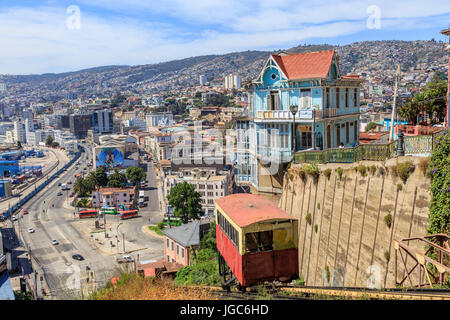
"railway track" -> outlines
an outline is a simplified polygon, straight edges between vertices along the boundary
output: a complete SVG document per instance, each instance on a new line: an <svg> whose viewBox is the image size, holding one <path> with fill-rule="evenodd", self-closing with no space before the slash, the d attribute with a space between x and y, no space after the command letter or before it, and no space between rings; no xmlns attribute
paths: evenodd
<svg viewBox="0 0 450 320"><path fill-rule="evenodd" d="M289 285L278 285L275 290L268 289L266 292L259 292L251 290L244 293L237 291L233 291L228 292L220 287L207 287L212 293L224 298L243 300L308 300L339 299L356 299L379 300L450 300L450 289L440 289L418 288L407 289L397 288L379 290L373 289L350 287L296 287Z"/></svg>

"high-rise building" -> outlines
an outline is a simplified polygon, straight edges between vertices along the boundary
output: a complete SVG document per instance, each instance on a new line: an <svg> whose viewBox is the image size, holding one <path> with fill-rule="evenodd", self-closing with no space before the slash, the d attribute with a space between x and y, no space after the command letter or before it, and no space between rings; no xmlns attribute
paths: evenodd
<svg viewBox="0 0 450 320"><path fill-rule="evenodd" d="M87 135L87 131L92 128L92 114L74 114L72 115L71 115L69 120L70 124L70 132L78 139L84 139Z"/></svg>
<svg viewBox="0 0 450 320"><path fill-rule="evenodd" d="M93 112L92 117L92 121L93 125L94 133L98 134L111 133L113 132L113 117L114 115L112 110L97 110Z"/></svg>
<svg viewBox="0 0 450 320"><path fill-rule="evenodd" d="M202 86L206 84L207 80L207 77L204 75L200 75L199 80L200 85L202 85Z"/></svg>
<svg viewBox="0 0 450 320"><path fill-rule="evenodd" d="M3 92L7 90L7 84L4 82L0 82L0 92Z"/></svg>
<svg viewBox="0 0 450 320"><path fill-rule="evenodd" d="M26 142L26 132L24 122L16 120L18 121L14 121L14 125L13 136L14 142L16 143L20 141L23 144L27 143Z"/></svg>
<svg viewBox="0 0 450 320"><path fill-rule="evenodd" d="M241 79L239 75L235 74L230 74L224 77L224 88L227 89L239 89L241 86Z"/></svg>

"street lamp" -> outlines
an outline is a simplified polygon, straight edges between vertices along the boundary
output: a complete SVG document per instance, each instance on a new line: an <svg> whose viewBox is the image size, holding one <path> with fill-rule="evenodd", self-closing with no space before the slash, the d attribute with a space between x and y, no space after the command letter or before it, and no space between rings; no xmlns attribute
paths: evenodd
<svg viewBox="0 0 450 320"><path fill-rule="evenodd" d="M290 112L292 113L293 117L293 130L292 137L291 141L293 149L293 154L295 154L296 142L295 118L295 114L296 114L298 110L298 106L296 105L291 105L290 108Z"/></svg>

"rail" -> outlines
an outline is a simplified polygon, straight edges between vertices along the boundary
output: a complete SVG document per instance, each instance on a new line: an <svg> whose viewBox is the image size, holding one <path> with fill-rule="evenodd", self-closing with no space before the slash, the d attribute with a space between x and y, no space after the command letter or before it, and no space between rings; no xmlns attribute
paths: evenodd
<svg viewBox="0 0 450 320"><path fill-rule="evenodd" d="M362 144L358 146L349 148L335 148L323 150L316 150L300 151L295 153L294 160L295 163L351 163L363 160L383 161L395 157L398 145L398 140L393 141L393 142L385 144ZM404 146L405 155L429 155L432 153L437 137L442 134L445 130L449 130L448 126L430 135L404 137Z"/></svg>

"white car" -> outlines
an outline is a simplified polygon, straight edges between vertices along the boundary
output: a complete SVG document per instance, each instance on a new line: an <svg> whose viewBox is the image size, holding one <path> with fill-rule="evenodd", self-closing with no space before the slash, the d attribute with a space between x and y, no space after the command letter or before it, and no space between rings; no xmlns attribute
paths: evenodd
<svg viewBox="0 0 450 320"><path fill-rule="evenodd" d="M12 218L12 221L17 221L18 220L16 216L12 216L11 220Z"/></svg>
<svg viewBox="0 0 450 320"><path fill-rule="evenodd" d="M34 229L30 227L29 229L28 227L28 231L29 233L33 233L36 231Z"/></svg>
<svg viewBox="0 0 450 320"><path fill-rule="evenodd" d="M58 245L59 243L56 239L52 239L51 241L52 245Z"/></svg>

